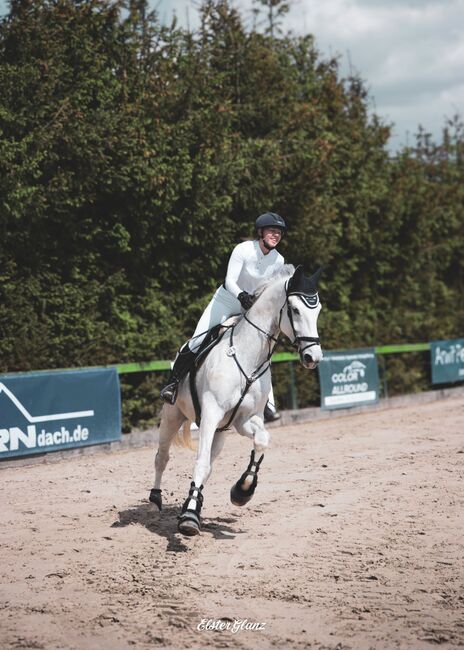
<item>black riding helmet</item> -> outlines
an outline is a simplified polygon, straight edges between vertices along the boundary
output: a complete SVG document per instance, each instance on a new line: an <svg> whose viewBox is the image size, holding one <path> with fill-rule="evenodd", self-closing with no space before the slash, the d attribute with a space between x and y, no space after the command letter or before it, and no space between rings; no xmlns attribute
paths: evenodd
<svg viewBox="0 0 464 650"><path fill-rule="evenodd" d="M286 230L286 224L283 218L279 214L270 212L266 212L258 217L256 220L255 225L256 230L267 227L277 227L284 231Z"/></svg>

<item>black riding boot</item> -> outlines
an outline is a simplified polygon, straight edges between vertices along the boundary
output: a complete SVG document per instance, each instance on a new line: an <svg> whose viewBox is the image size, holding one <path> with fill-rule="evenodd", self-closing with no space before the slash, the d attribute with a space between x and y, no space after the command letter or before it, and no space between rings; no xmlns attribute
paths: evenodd
<svg viewBox="0 0 464 650"><path fill-rule="evenodd" d="M193 364L197 353L191 351L188 347L180 351L176 359L166 386L160 391L160 398L165 401L171 404L175 403L177 396L179 382L187 375Z"/></svg>

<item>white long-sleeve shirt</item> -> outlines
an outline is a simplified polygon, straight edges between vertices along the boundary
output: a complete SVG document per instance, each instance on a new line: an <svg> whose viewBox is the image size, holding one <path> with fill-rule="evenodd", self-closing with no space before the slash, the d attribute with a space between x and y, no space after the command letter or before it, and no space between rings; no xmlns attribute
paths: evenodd
<svg viewBox="0 0 464 650"><path fill-rule="evenodd" d="M265 255L264 255L257 240L246 241L236 246L233 250L229 261L225 283L225 287L235 298L243 291L253 294L260 283L265 279L276 273L284 265L284 259L274 248Z"/></svg>
<svg viewBox="0 0 464 650"><path fill-rule="evenodd" d="M267 255L263 255L258 240L244 242L236 246L232 252L229 262L225 283L225 288L221 285L217 290L201 316L194 333L188 344L191 350L197 350L204 339L207 331L214 326L223 322L232 315L243 313L241 305L237 298L239 294L243 291L253 294L261 281L275 274L284 264L284 259L274 248Z"/></svg>

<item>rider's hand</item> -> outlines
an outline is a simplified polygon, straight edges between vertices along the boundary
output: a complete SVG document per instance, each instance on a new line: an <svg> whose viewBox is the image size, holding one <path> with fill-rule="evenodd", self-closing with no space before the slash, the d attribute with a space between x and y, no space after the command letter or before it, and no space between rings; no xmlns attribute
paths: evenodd
<svg viewBox="0 0 464 650"><path fill-rule="evenodd" d="M245 291L243 291L238 295L238 299L240 302L245 311L249 310L253 304L254 302L254 296Z"/></svg>

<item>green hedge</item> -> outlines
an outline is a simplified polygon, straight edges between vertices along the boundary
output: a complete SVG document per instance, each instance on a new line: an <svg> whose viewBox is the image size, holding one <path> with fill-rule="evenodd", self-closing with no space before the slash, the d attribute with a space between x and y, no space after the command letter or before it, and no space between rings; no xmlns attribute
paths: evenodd
<svg viewBox="0 0 464 650"><path fill-rule="evenodd" d="M442 142L436 144L419 128L416 145L390 156L387 147L391 127L372 113L365 83L358 77L341 78L337 59L322 59L313 36L282 35L274 24L263 33L246 27L241 15L226 1L206 1L201 7L201 28L196 32L162 24L144 1L110 2L104 0L12 0L9 14L0 22L0 213L0 372L57 367L97 365L172 358L178 346L188 337L215 287L221 282L232 246L250 235L255 216L268 209L282 213L290 225L281 249L288 262L304 264L308 272L323 264L321 338L327 348L345 348L461 336L464 319L464 283L462 245L464 234L463 129L458 118L444 125ZM137 380L124 378L128 427L156 415L157 378ZM399 363L391 372L393 383L406 376L410 388L420 384L420 378ZM277 381L277 394L285 395L285 378Z"/></svg>

